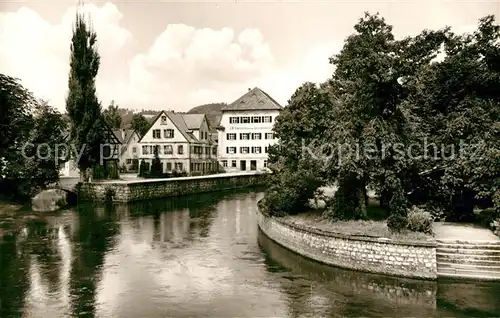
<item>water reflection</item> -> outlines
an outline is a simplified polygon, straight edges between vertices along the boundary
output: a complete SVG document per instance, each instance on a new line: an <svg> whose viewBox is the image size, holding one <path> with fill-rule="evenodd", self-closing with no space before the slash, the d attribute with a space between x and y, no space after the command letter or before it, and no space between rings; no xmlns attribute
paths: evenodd
<svg viewBox="0 0 500 318"><path fill-rule="evenodd" d="M403 316L423 317L438 316L499 316L498 302L499 288L494 284L476 284L438 283L399 279L335 269L302 258L280 247L259 233L256 224L256 203L263 193L252 191L243 192L210 194L113 206L81 206L77 209L36 218L29 221L14 242L0 244L0 317L60 317L64 316L107 317L245 317L325 317L368 316L372 317Z"/></svg>

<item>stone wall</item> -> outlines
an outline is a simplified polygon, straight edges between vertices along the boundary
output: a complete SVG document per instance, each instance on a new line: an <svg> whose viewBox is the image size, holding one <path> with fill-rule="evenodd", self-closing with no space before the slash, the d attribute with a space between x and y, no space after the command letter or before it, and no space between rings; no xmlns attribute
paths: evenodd
<svg viewBox="0 0 500 318"><path fill-rule="evenodd" d="M106 197L106 193L114 194L112 198L113 202L128 202L194 194L235 189L263 185L265 181L266 174L258 173L242 173L228 175L222 174L210 175L206 176L174 178L166 179L151 179L123 181L125 180L86 183L81 185L78 193L80 201L103 201Z"/></svg>
<svg viewBox="0 0 500 318"><path fill-rule="evenodd" d="M374 273L433 280L437 278L436 253L436 243L416 242L412 243L358 236L351 236L322 231L318 229L296 225L279 218L266 216L258 212L258 224L263 233L277 243L301 255L326 264L344 268Z"/></svg>

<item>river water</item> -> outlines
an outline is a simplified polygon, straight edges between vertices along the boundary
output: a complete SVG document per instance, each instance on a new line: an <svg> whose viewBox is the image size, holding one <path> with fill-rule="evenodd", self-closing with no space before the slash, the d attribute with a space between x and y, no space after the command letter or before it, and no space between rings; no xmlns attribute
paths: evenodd
<svg viewBox="0 0 500 318"><path fill-rule="evenodd" d="M209 317L489 317L500 316L500 285L491 283L429 282L394 278L332 268L305 259L286 250L267 239L259 231L256 224L256 203L264 194L248 190L240 192L209 194L126 205L102 207L83 206L30 221L14 242L0 243L0 317Z"/></svg>

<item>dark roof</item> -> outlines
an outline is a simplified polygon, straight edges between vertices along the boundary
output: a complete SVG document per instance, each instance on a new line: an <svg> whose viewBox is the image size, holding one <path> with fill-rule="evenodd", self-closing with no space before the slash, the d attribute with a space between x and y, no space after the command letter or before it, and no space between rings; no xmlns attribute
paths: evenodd
<svg viewBox="0 0 500 318"><path fill-rule="evenodd" d="M205 115L203 114L182 114L182 118L183 118L185 122L187 127L191 130L200 129L201 126L205 117Z"/></svg>
<svg viewBox="0 0 500 318"><path fill-rule="evenodd" d="M282 106L277 102L269 95L259 88L255 87L242 96L232 103L226 106L222 107L222 111L247 110L281 110Z"/></svg>

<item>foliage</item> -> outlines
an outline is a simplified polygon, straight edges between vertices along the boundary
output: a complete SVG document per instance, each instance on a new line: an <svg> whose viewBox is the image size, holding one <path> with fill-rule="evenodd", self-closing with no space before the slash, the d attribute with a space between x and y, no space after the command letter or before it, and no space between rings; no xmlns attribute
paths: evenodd
<svg viewBox="0 0 500 318"><path fill-rule="evenodd" d="M288 214L294 214L302 212L308 207L309 200L313 199L319 192L319 187L325 184L319 175L316 163L310 159L302 159L294 170L284 167L283 161L279 163L282 168L278 170L272 170L275 172L270 176L269 186L265 193L265 199L263 202L264 211L270 215L277 216L282 216Z"/></svg>
<svg viewBox="0 0 500 318"><path fill-rule="evenodd" d="M139 170L139 177L143 177L143 178L148 176L149 174L150 167L149 163L142 159L140 163Z"/></svg>
<svg viewBox="0 0 500 318"><path fill-rule="evenodd" d="M163 171L163 166L161 161L159 157L159 149L158 151L159 146L155 146L154 149L154 157L152 161L151 166L149 177L154 178L162 178L164 174Z"/></svg>
<svg viewBox="0 0 500 318"><path fill-rule="evenodd" d="M130 169L132 171L138 171L139 167L139 160L137 158L133 158L135 159L132 159L132 165Z"/></svg>
<svg viewBox="0 0 500 318"><path fill-rule="evenodd" d="M431 213L419 207L413 206L408 212L408 228L410 231L419 232L430 234L432 234L433 230L433 225L434 219Z"/></svg>
<svg viewBox="0 0 500 318"><path fill-rule="evenodd" d="M360 185L360 181L352 175L348 177L347 176L339 180L339 186L332 199L327 204L327 208L325 215L334 220L366 219L366 208L367 202L366 193Z"/></svg>
<svg viewBox="0 0 500 318"><path fill-rule="evenodd" d="M69 90L66 102L66 107L71 123L70 137L73 144L78 151L83 150L77 163L84 181L88 180L87 170L100 162L100 158L101 147L105 139L102 128L106 125L101 113L101 106L96 94L96 89L95 78L97 75L100 63L100 57L97 51L97 35L85 21L83 14L77 13L71 44L71 54L70 71L68 84Z"/></svg>
<svg viewBox="0 0 500 318"><path fill-rule="evenodd" d="M63 144L63 133L65 129L65 123L61 114L45 102L36 100L31 93L22 86L17 79L0 74L0 101L2 105L0 122L1 126L0 133L0 192L5 197L16 200L25 200L50 184L58 181L60 165L63 161L64 153L61 153L62 149L56 149L56 145Z"/></svg>
<svg viewBox="0 0 500 318"><path fill-rule="evenodd" d="M387 224L390 229L395 232L399 232L404 229L406 229L408 224L407 215L408 210L407 209L407 200L402 188L400 188L394 191L391 199L389 204L390 214L387 220Z"/></svg>
<svg viewBox="0 0 500 318"><path fill-rule="evenodd" d="M106 122L112 130L113 129L120 129L122 121L118 105L115 105L115 101L111 101L110 106L109 104L108 108L103 111L103 116Z"/></svg>
<svg viewBox="0 0 500 318"><path fill-rule="evenodd" d="M115 197L116 193L115 189L111 187L107 187L105 190L104 196L105 198L105 202L112 202L114 197Z"/></svg>
<svg viewBox="0 0 500 318"><path fill-rule="evenodd" d="M133 116L130 124L132 129L138 133L141 137L145 135L149 129L150 125L149 121L141 114L134 114Z"/></svg>

